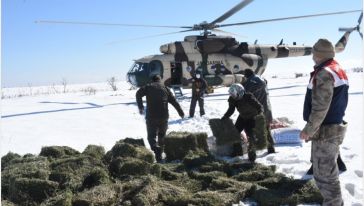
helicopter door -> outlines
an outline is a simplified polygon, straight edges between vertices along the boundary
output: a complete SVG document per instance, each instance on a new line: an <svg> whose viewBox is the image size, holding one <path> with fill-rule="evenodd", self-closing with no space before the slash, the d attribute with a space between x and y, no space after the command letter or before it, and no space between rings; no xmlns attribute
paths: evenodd
<svg viewBox="0 0 364 206"><path fill-rule="evenodd" d="M182 63L180 62L172 62L170 63L171 69L171 85L181 85L182 83Z"/></svg>

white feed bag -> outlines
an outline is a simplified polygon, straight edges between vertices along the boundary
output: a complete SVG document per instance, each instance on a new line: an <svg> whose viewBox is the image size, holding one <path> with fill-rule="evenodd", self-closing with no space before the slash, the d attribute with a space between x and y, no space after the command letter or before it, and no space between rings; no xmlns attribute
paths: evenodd
<svg viewBox="0 0 364 206"><path fill-rule="evenodd" d="M282 128L272 129L271 132L275 144L301 144L302 141L299 136L301 130L297 128L292 128L286 127L288 128Z"/></svg>

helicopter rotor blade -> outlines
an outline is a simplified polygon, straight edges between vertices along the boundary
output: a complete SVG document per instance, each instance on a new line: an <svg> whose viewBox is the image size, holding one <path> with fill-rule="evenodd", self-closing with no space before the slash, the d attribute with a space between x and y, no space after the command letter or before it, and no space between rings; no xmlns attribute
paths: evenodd
<svg viewBox="0 0 364 206"><path fill-rule="evenodd" d="M223 21L231 16L253 1L254 0L244 0L241 2L218 18L210 23L210 25L215 25L213 24L219 23Z"/></svg>
<svg viewBox="0 0 364 206"><path fill-rule="evenodd" d="M244 37L242 38L247 38L247 36L242 35L230 32L228 32L218 29L212 29L212 31L218 32L230 35L235 36Z"/></svg>
<svg viewBox="0 0 364 206"><path fill-rule="evenodd" d="M38 20L34 22L36 23L45 24L61 24L80 25L84 25L103 26L115 26L134 27L149 27L168 28L181 28L188 29L193 28L190 26L175 26L157 25L153 25L135 24L128 24L114 23L96 22L89 22L71 21L66 21L48 20Z"/></svg>
<svg viewBox="0 0 364 206"><path fill-rule="evenodd" d="M105 44L110 45L111 45L124 42L138 40L149 38L157 37L162 36L175 34L188 32L193 31L194 31L193 29L190 29L186 30L178 31L176 32L164 33L152 35L140 37L124 40L114 41L113 41Z"/></svg>
<svg viewBox="0 0 364 206"><path fill-rule="evenodd" d="M362 12L358 20L358 24L360 25L362 20L363 14L363 12Z"/></svg>
<svg viewBox="0 0 364 206"><path fill-rule="evenodd" d="M305 18L322 16L335 15L351 13L360 12L363 10L351 10L349 11L344 11L328 13L315 14L299 16L286 17L282 18L278 18L261 20L245 22L235 23L229 24L215 25L218 27L224 27L231 26L244 25L253 24L270 22L277 21L287 20Z"/></svg>

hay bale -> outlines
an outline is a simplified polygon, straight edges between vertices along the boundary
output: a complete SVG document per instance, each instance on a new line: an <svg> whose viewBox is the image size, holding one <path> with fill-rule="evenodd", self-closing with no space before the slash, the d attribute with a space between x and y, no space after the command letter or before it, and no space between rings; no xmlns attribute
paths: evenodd
<svg viewBox="0 0 364 206"><path fill-rule="evenodd" d="M131 144L135 146L141 146L145 147L144 140L142 138L138 139L130 138L126 138L119 141L120 142Z"/></svg>
<svg viewBox="0 0 364 206"><path fill-rule="evenodd" d="M41 179L19 178L15 178L10 181L9 192L9 199L15 203L19 203L32 202L40 203L41 202L50 196L54 196L53 195L55 191L58 187L58 183L56 182Z"/></svg>
<svg viewBox="0 0 364 206"><path fill-rule="evenodd" d="M134 144L125 143L124 140L120 140L113 146L111 150L107 152L104 158L105 162L109 163L114 159L118 158L119 157L125 158L130 157L140 159L147 162L152 163L155 161L154 156L154 154L149 150L143 146L134 145Z"/></svg>
<svg viewBox="0 0 364 206"><path fill-rule="evenodd" d="M270 177L276 176L275 175L275 168L269 167L262 167L258 166L253 169L239 173L239 174L232 177L235 179L241 181L250 182L254 182L264 180Z"/></svg>
<svg viewBox="0 0 364 206"><path fill-rule="evenodd" d="M235 204L240 201L241 198L240 198L238 194L229 192L213 191L202 191L193 195L193 198L188 202L192 205L209 205L214 206L227 205L231 205Z"/></svg>
<svg viewBox="0 0 364 206"><path fill-rule="evenodd" d="M214 160L214 157L209 153L205 151L198 150L196 151L192 151L190 150L187 155L183 158L183 163L186 168L191 168L198 167Z"/></svg>
<svg viewBox="0 0 364 206"><path fill-rule="evenodd" d="M255 126L254 131L256 136L255 147L258 151L267 147L267 132L266 122L264 114L259 114L261 115L257 115L255 121Z"/></svg>
<svg viewBox="0 0 364 206"><path fill-rule="evenodd" d="M125 176L132 175L136 176L141 175L146 175L150 173L152 168L150 163L144 161L136 158L124 158L118 157L111 162L109 166L109 171L112 176L120 178L124 178Z"/></svg>
<svg viewBox="0 0 364 206"><path fill-rule="evenodd" d="M170 132L165 138L165 149L164 149L166 156L167 161L180 160L181 160L187 155L190 150L195 151L199 150L208 151L207 140L207 134L205 133L200 133L178 132Z"/></svg>
<svg viewBox="0 0 364 206"><path fill-rule="evenodd" d="M190 178L195 179L201 182L203 188L208 188L213 180L218 178L219 177L226 177L226 174L224 172L216 171L209 172L205 173L193 172L194 171L188 173L188 174Z"/></svg>
<svg viewBox="0 0 364 206"><path fill-rule="evenodd" d="M241 142L241 138L239 133L236 129L231 119L226 119L222 120L217 118L215 119L211 119L209 120L209 124L214 136L216 137L216 144L217 146L222 145L229 144L237 142Z"/></svg>
<svg viewBox="0 0 364 206"><path fill-rule="evenodd" d="M18 154L10 152L7 153L7 154L2 157L1 158L1 171L3 171L5 167L7 167L9 164L11 160L22 157Z"/></svg>
<svg viewBox="0 0 364 206"><path fill-rule="evenodd" d="M1 186L2 196L3 194L6 198L7 197L11 181L17 178L34 178L41 179L45 180L48 179L50 173L49 162L46 158L42 157L37 157L33 158L27 158L25 159L21 158L17 158L13 159L9 162L7 167L5 167L1 174L1 180L2 178Z"/></svg>
<svg viewBox="0 0 364 206"><path fill-rule="evenodd" d="M92 170L99 168L104 168L106 167L101 160L88 156L83 155L79 155L75 157L70 157L56 160L50 164L51 169L51 173L49 179L57 182L60 184L60 188L65 189L67 188L73 191L80 189L85 178Z"/></svg>
<svg viewBox="0 0 364 206"><path fill-rule="evenodd" d="M72 206L72 199L73 195L72 192L68 191L66 191L53 197L47 199L40 204L40 206Z"/></svg>
<svg viewBox="0 0 364 206"><path fill-rule="evenodd" d="M317 204L322 202L322 198L320 193L313 183L306 180L299 180L287 177L282 174L277 173L273 177L267 178L261 181L255 182L259 185L257 190L252 196L259 204L266 205L293 205L302 204L313 203ZM270 199L269 201L266 199Z"/></svg>
<svg viewBox="0 0 364 206"><path fill-rule="evenodd" d="M98 159L102 159L103 158L105 154L105 150L103 146L92 145L88 145L82 153L82 154L91 156Z"/></svg>
<svg viewBox="0 0 364 206"><path fill-rule="evenodd" d="M102 168L95 168L85 177L82 184L82 188L90 188L98 185L105 184L109 183L110 181L108 173L106 169Z"/></svg>
<svg viewBox="0 0 364 206"><path fill-rule="evenodd" d="M47 147L42 147L41 151L39 155L40 156L48 157L53 158L60 158L66 156L71 156L75 155L80 154L78 151L70 147L66 146L45 146Z"/></svg>
<svg viewBox="0 0 364 206"><path fill-rule="evenodd" d="M119 194L121 190L119 186L115 184L111 184L113 185L100 185L84 191L74 196L72 202L72 206L86 206L84 205L90 206L95 205L102 206L106 206L113 205L117 203L118 195Z"/></svg>

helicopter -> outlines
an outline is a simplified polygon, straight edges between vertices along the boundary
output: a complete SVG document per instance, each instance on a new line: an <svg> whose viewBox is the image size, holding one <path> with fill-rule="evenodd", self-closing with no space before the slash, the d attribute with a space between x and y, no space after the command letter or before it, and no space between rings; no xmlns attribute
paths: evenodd
<svg viewBox="0 0 364 206"><path fill-rule="evenodd" d="M361 12L361 10L355 10L297 16L227 24L219 24L254 1L252 0L242 0L242 1L213 21L209 23L206 21L190 26L171 26L149 25L113 24L111 25L128 26L155 27L164 27L184 29L185 30L169 33L168 34L201 31L200 35L193 35L185 36L184 41L177 41L159 46L161 54L151 55L136 59L127 74L127 81L134 87L140 87L145 85L150 82L151 77L157 74L161 76L161 80L163 84L172 88L177 87L189 88L192 84L192 80L196 73L200 73L207 82L210 87L222 85L229 86L234 83L241 82L244 77L244 70L249 68L259 75L262 75L267 67L268 59L277 58L295 57L311 55L312 46L298 46L295 42L291 45L283 44L283 40L278 44L263 45L256 42L252 45L247 42L239 42L232 36L224 36L213 34L213 32L232 34L219 29L224 27L244 25L286 20L352 13L357 12ZM358 31L361 36L360 27L363 14L361 13L357 26L350 28L340 28L339 31L344 31L344 34L335 45L336 52L342 52L345 48L350 34L354 31ZM36 23L46 23L87 24L98 25L98 23L80 22L50 21L39 21Z"/></svg>
<svg viewBox="0 0 364 206"><path fill-rule="evenodd" d="M283 44L283 40L278 44L267 45L249 44L246 42L239 43L234 37L228 36L218 36L212 33L212 31L225 32L216 28L285 20L303 18L358 12L362 10L343 11L339 12L298 16L263 20L228 24L219 24L253 1L254 0L244 0L210 23L205 21L190 27L179 27L187 30L179 31L179 32L202 31L200 35L185 36L184 41L178 41L159 46L161 54L151 55L136 60L127 74L128 82L137 87L143 86L150 81L150 77L157 74L161 76L164 84L171 87L180 86L187 88L191 86L192 79L196 73L200 73L207 82L209 86L215 86L222 85L229 86L234 83L241 82L244 77L244 70L249 68L259 75L263 74L267 66L268 59L304 56L311 55L312 46L299 46L294 43L291 45ZM360 26L363 14L361 13L357 26L350 28L340 28L339 31L345 31L345 33L335 45L336 52L341 52L344 50L351 32L357 30L362 37L360 30Z"/></svg>

